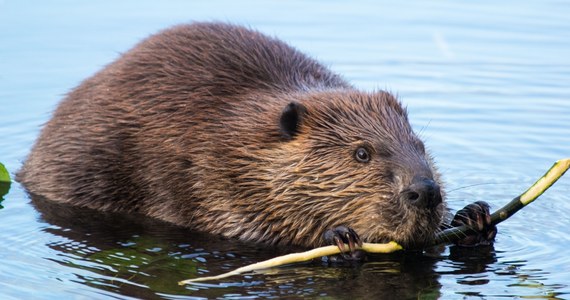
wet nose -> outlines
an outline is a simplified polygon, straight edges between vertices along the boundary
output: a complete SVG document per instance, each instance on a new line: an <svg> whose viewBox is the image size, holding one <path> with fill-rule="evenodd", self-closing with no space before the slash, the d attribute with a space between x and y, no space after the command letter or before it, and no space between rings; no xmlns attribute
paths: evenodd
<svg viewBox="0 0 570 300"><path fill-rule="evenodd" d="M434 180L429 178L416 176L412 181L408 188L402 194L403 200L409 201L414 205L420 208L433 208L442 202L442 198L440 188L438 184Z"/></svg>

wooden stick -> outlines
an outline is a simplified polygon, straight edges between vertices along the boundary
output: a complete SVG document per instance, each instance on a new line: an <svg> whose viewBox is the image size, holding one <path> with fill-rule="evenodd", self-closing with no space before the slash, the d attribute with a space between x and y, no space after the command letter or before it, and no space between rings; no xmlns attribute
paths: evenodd
<svg viewBox="0 0 570 300"><path fill-rule="evenodd" d="M289 254L277 257L264 261L248 265L220 275L207 277L202 277L180 281L179 285L187 284L202 281L216 280L257 270L280 266L288 264L308 261L315 258L333 255L341 253L338 246L335 245L316 248L305 252ZM391 242L384 244L364 243L360 249L372 253L390 253L403 249L400 245L395 242ZM349 245L344 245L347 250Z"/></svg>
<svg viewBox="0 0 570 300"><path fill-rule="evenodd" d="M547 172L526 191L498 210L491 215L491 223L495 225L507 219L519 210L533 201L537 198L561 177L570 167L570 158L557 161ZM189 284L202 281L218 280L247 272L301 262L324 256L339 254L341 250L336 246L325 246L304 252L285 255L257 263L251 264L220 275L207 277L202 277L180 281L179 285ZM466 226L461 226L445 230L436 236L433 245L452 242L468 234L472 229ZM400 245L395 242L390 242L386 244L364 243L360 249L367 252L374 253L390 253L403 249ZM344 249L348 249L348 245L345 245Z"/></svg>

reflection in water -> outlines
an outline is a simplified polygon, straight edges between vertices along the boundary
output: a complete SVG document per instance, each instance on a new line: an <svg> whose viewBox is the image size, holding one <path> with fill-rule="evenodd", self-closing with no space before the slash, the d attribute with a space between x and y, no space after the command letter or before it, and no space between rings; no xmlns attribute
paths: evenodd
<svg viewBox="0 0 570 300"><path fill-rule="evenodd" d="M196 266L192 264L192 260L184 260L176 265L175 256L171 254L177 252L173 245L161 240L140 236L144 232L152 232L154 226L133 220L126 216L121 216L57 205L34 197L33 202L35 206L41 213L44 220L54 225L43 230L60 238L48 244L50 248L57 251L57 256L50 258L60 264L71 268L85 270L92 272L93 276L78 275L78 281L86 285L123 294L135 296L143 296L153 293L147 289L158 290L177 288L174 279L170 278L173 266L180 266L180 271L190 274L196 271ZM154 237L161 237L157 233Z"/></svg>
<svg viewBox="0 0 570 300"><path fill-rule="evenodd" d="M556 299L563 294L555 291L566 286L558 284L551 285L543 283L547 278L545 272L539 269L525 270L526 261L514 261L498 263L497 253L492 246L488 246L472 248L467 248L452 246L449 249L449 254L446 260L441 261L442 265L446 265L447 267L437 272L442 276L448 276L455 279L457 283L466 287L465 291L456 291L455 293L467 296L489 296L496 297L529 296L539 294L544 295L544 298L551 299ZM481 289L476 286L485 286L489 284L493 281L506 281L511 282L508 289L499 292L498 290L491 290L486 294L481 293ZM475 292L471 292L471 285L473 287Z"/></svg>
<svg viewBox="0 0 570 300"><path fill-rule="evenodd" d="M2 209L3 208L2 203L4 200L4 196L7 195L10 189L11 183L9 182L4 182L0 181L0 209Z"/></svg>
<svg viewBox="0 0 570 300"><path fill-rule="evenodd" d="M225 247L227 243L214 237L208 237L150 219L133 215L106 213L57 204L38 197L32 197L33 204L41 214L41 218L54 226L43 229L59 238L46 245L59 253L51 259L64 266L93 272L93 276L80 275L79 280L83 284L122 294L146 298L156 292L176 294L182 294L186 291L176 283L183 278L198 276L199 268L205 262L220 255L231 254L232 247Z"/></svg>
<svg viewBox="0 0 570 300"><path fill-rule="evenodd" d="M472 248L459 247L455 246L450 246L450 253L448 258L452 261L456 268L452 273L455 274L477 274L486 272L489 265L491 265L497 261L493 246L483 246ZM476 283L474 282L471 284L483 284L487 282L480 282ZM468 282L464 282L465 284L469 284Z"/></svg>
<svg viewBox="0 0 570 300"><path fill-rule="evenodd" d="M492 246L472 249L451 247L448 258L439 252L429 254L414 252L385 255L369 255L367 263L346 265L329 264L326 260L260 271L254 274L231 277L222 282L217 281L181 287L176 283L184 279L221 273L248 264L298 250L269 248L194 232L142 216L107 213L57 204L38 197L32 197L34 206L41 214L41 218L52 225L43 230L55 236L47 246L56 251L56 255L48 258L67 268L86 271L76 275L76 282L110 292L144 298L171 295L188 295L208 297L253 296L317 296L332 295L340 297L371 298L394 298L405 299L422 297L435 298L441 296L440 277L452 274L456 277L463 278L460 284L471 285L486 285L489 279L484 276L477 280L479 274L485 274L497 260ZM509 277L517 274L517 270L510 270ZM449 266L443 269L436 267L441 264Z"/></svg>
<svg viewBox="0 0 570 300"><path fill-rule="evenodd" d="M364 264L360 267L358 273L351 277L345 278L337 284L333 284L334 288L330 290L332 296L342 291L359 290L356 294L357 298L382 299L414 299L419 297L432 299L436 299L440 294L441 285L439 282L440 275L435 271L435 265L441 259L432 257L415 252L416 253L403 253L388 255L374 255L371 259L372 261Z"/></svg>

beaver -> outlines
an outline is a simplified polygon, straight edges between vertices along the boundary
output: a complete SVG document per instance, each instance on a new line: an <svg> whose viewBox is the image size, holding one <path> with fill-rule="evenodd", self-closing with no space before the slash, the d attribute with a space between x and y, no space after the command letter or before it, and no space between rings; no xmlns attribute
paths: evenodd
<svg viewBox="0 0 570 300"><path fill-rule="evenodd" d="M429 244L437 231L449 224L442 180L431 156L410 125L406 110L395 96L385 91L363 92L318 62L283 42L254 30L230 24L212 22L178 25L147 38L70 92L60 104L44 128L16 177L29 192L55 201L99 210L142 214L200 231L267 244L313 247L328 243L348 243L397 241L405 247ZM497 229L490 227L488 205L476 203L462 210L453 224L467 223L480 226L481 232L467 240L467 245L492 240Z"/></svg>

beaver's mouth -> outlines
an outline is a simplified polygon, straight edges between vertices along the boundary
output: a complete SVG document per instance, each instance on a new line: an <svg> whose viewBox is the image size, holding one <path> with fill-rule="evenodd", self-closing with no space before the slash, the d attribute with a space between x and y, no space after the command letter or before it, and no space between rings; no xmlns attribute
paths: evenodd
<svg viewBox="0 0 570 300"><path fill-rule="evenodd" d="M395 241L405 249L421 249L431 245L441 225L443 211L445 210L444 205L442 204L434 209L419 209L410 204L408 207L396 206L392 209L386 210L382 213L378 215L377 226L373 226L370 218L366 223L360 222L354 226L355 231L358 233L363 241L374 243L386 243L391 241Z"/></svg>
<svg viewBox="0 0 570 300"><path fill-rule="evenodd" d="M368 210L364 209L358 212L367 217L345 222L355 230L363 241L373 243L386 243L394 240L406 249L421 249L432 244L436 234L440 227L446 207L438 184L431 179L417 178L408 187L391 195L385 195L380 199L372 202L375 206L367 206Z"/></svg>
<svg viewBox="0 0 570 300"><path fill-rule="evenodd" d="M399 216L394 223L395 228L393 236L393 240L397 242L407 249L418 248L422 248L432 243L436 233L440 226L444 209L443 196L439 185L436 181L429 177L415 176L409 185L404 188L395 196L394 203L398 203L399 208L397 213Z"/></svg>
<svg viewBox="0 0 570 300"><path fill-rule="evenodd" d="M420 250L432 244L434 240L435 236L435 231L429 232L423 232L415 233L408 238L397 242L405 249L410 250Z"/></svg>
<svg viewBox="0 0 570 300"><path fill-rule="evenodd" d="M444 208L442 203L436 207L429 209L417 210L409 216L408 220L398 226L398 229L395 233L394 240L404 247L406 249L421 249L432 244L438 231L440 230Z"/></svg>

